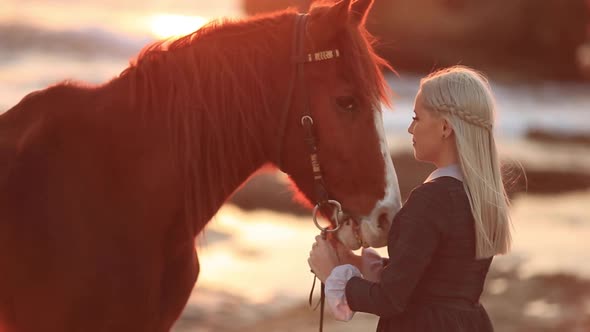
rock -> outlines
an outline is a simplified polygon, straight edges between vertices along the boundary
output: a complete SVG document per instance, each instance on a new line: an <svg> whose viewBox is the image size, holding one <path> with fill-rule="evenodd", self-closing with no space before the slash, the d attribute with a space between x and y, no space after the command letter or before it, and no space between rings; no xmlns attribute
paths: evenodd
<svg viewBox="0 0 590 332"><path fill-rule="evenodd" d="M288 182L280 171L276 170L268 170L259 173L250 178L228 201L246 210L265 209L281 212L286 212L298 215L311 215L310 209L295 201L293 190Z"/></svg>
<svg viewBox="0 0 590 332"><path fill-rule="evenodd" d="M525 170L526 178L521 175L516 178L516 181L509 183L506 187L510 195L526 192L526 193L549 194L557 194L571 191L584 190L590 188L590 174L582 172L568 172L557 170L541 170L530 169Z"/></svg>
<svg viewBox="0 0 590 332"><path fill-rule="evenodd" d="M309 206L303 206L294 200L293 191L285 175L276 170L268 170L255 175L239 190L228 201L246 210L265 209L305 216L311 215ZM590 173L583 170L577 171L554 169L539 169L523 164L525 175L519 165L507 163L502 170L505 181L506 189L510 197L520 193L555 194L578 190L584 190L590 188ZM434 169L434 165L416 161L411 152L394 153L392 158L395 165L403 201L405 201L412 189L421 184Z"/></svg>
<svg viewBox="0 0 590 332"><path fill-rule="evenodd" d="M297 8L299 12L307 12L308 9L312 1L310 0L244 0L243 3L244 12L250 15L254 15L259 13L263 13L281 10L286 8L291 7Z"/></svg>
<svg viewBox="0 0 590 332"><path fill-rule="evenodd" d="M582 80L583 76L577 63L576 54L578 48L586 39L586 26L590 21L590 10L582 0L560 0L478 1L456 0L397 0L393 1L377 0L367 22L368 29L381 40L377 51L398 70L426 73L433 69L458 64L470 65L486 72L491 76L552 79ZM303 12L309 5L311 0L244 0L243 5L246 13L250 15L295 6Z"/></svg>
<svg viewBox="0 0 590 332"><path fill-rule="evenodd" d="M541 129L529 129L526 133L526 138L535 141L546 143L559 143L578 144L583 145L590 146L590 132L586 133L572 133L558 132Z"/></svg>

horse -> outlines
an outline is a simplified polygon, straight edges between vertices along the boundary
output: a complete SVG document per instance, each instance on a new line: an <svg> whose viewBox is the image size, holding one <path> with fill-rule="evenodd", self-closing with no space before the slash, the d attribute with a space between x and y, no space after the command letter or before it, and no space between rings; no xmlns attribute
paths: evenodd
<svg viewBox="0 0 590 332"><path fill-rule="evenodd" d="M314 4L308 14L298 14L293 9L239 20L218 20L186 36L155 42L145 47L117 77L96 87L68 80L29 94L0 117L0 332L149 331L169 331L186 304L200 270L194 241L224 202L259 168L273 165L288 175L301 195L330 219L334 236L353 249L363 246L384 246L393 215L400 209L399 185L385 139L380 106L391 99L381 70L389 65L375 53L365 22L373 0L344 0L331 4Z"/></svg>

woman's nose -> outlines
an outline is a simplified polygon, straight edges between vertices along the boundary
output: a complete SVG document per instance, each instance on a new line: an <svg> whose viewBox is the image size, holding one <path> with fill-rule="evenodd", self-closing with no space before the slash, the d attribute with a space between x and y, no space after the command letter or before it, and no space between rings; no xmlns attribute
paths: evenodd
<svg viewBox="0 0 590 332"><path fill-rule="evenodd" d="M407 133L413 134L413 131L414 121L412 121L409 126L407 130L409 132Z"/></svg>

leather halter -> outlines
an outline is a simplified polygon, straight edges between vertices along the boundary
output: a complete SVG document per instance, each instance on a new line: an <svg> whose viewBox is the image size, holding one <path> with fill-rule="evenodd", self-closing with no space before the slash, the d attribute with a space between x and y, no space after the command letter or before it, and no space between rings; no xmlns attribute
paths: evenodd
<svg viewBox="0 0 590 332"><path fill-rule="evenodd" d="M311 112L307 88L305 80L304 69L306 63L328 60L339 57L340 53L338 49L334 49L306 54L304 48L306 23L308 18L308 14L298 14L295 18L295 26L293 32L292 54L291 61L293 68L282 117L279 124L279 142L277 154L277 167L282 168L282 147L293 93L296 84L301 97L295 100L301 103L302 116L300 121L305 135L304 139L308 149L314 180L314 189L316 204L313 211L313 220L317 228L321 230L324 235L327 232L335 232L340 228L341 222L345 217L340 202L330 199L324 182L318 157L318 149L316 143L317 140L314 131L314 121ZM321 208L329 205L333 206L335 227L324 227L320 226L317 220L317 216Z"/></svg>
<svg viewBox="0 0 590 332"><path fill-rule="evenodd" d="M318 156L318 149L316 143L316 137L314 131L314 121L312 116L305 82L304 69L306 63L332 59L340 56L339 50L335 49L317 52L312 54L305 54L304 44L305 38L305 30L308 14L297 14L294 27L291 63L294 66L288 89L286 101L282 117L279 124L279 144L277 154L277 165L280 169L282 165L282 145L293 93L296 83L301 98L297 99L303 101L301 123L305 135L304 139L308 148L314 179L314 188L316 203L313 212L313 221L317 228L321 230L322 237L325 239L328 232L335 232L340 228L341 220L346 218L338 201L330 200L323 179ZM320 209L327 205L333 205L336 227L323 227L318 224L317 217ZM325 284L321 283L321 294L319 303L320 307L320 314L319 331L323 332L323 321L325 297ZM310 305L316 280L315 275L309 299Z"/></svg>

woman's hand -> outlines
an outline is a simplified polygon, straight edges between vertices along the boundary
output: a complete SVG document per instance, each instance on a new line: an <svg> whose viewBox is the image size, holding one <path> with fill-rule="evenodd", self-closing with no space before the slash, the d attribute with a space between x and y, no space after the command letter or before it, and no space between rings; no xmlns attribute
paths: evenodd
<svg viewBox="0 0 590 332"><path fill-rule="evenodd" d="M340 265L341 263L336 250L329 240L324 239L319 235L315 237L316 242L312 246L308 260L308 264L316 276L323 282L327 279L334 267Z"/></svg>
<svg viewBox="0 0 590 332"><path fill-rule="evenodd" d="M341 265L346 264L350 264L356 266L360 271L361 267L361 256L357 255L350 249L346 247L346 246L336 239L332 240L334 241L330 241L336 250L337 256Z"/></svg>

